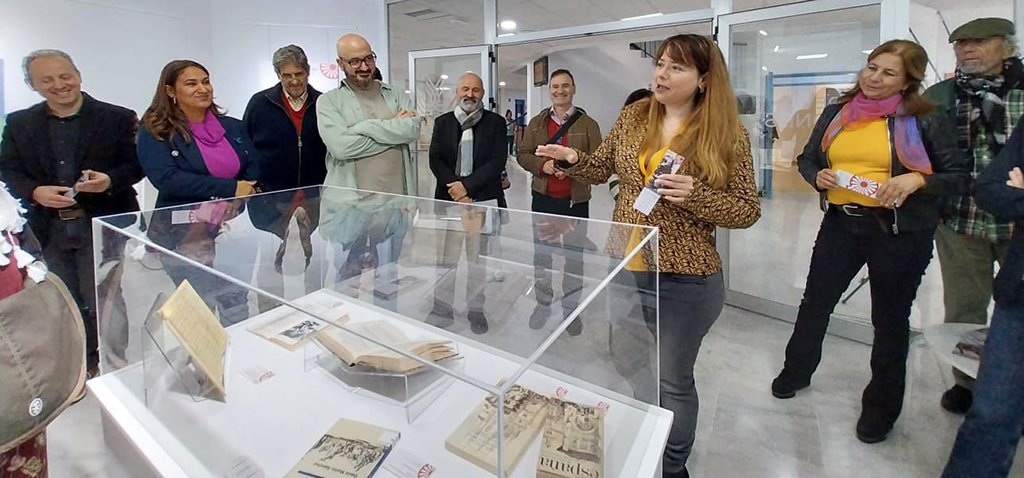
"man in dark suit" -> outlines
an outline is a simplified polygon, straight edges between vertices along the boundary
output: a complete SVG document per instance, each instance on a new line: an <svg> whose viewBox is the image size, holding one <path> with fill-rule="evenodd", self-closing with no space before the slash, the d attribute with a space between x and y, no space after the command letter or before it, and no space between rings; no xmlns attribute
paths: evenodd
<svg viewBox="0 0 1024 478"><path fill-rule="evenodd" d="M430 167L437 181L435 199L471 204L482 203L502 207L506 205L500 177L506 165L507 151L505 120L498 114L485 110L483 105L484 87L480 77L472 73L465 73L459 80L456 92L459 103L455 110L436 118L429 154ZM453 302L454 296L455 272L464 242L469 268L466 296L468 306L468 317L473 333L482 334L489 329L483 309L484 301L485 269L480 262L481 232L486 232L487 226L479 221L493 222L497 216L480 208L456 208L461 210L463 230L446 232L440 241L439 260L441 268L446 270L446 280L439 281L436 288L431 323L445 328L454 322ZM446 215L452 208L439 205Z"/></svg>
<svg viewBox="0 0 1024 478"><path fill-rule="evenodd" d="M261 288L283 295L284 281L282 272L283 260L288 244L288 231L293 217L297 218L299 241L306 258L305 285L308 293L319 289L321 272L318 261L311 261L313 254L312 234L319 222L319 185L323 184L326 173L326 148L320 137L317 124L316 103L321 93L308 83L310 66L305 52L298 45L288 45L278 49L272 56L272 64L280 81L277 85L257 93L251 98L243 116L245 130L259 152L261 158L259 182L264 193L302 187L296 192L259 195L249 200L249 215L255 227L273 234L259 245L268 254L274 254L274 261L264 260L259 265L257 279ZM259 310L266 311L280 304L259 294Z"/></svg>
<svg viewBox="0 0 1024 478"><path fill-rule="evenodd" d="M86 332L87 365L92 376L98 372L97 306L90 218L136 211L139 207L133 187L144 175L135 152L137 117L131 110L98 101L81 91L81 75L68 54L57 50L40 50L30 54L23 62L26 84L45 98L44 102L9 115L0 146L0 175L28 209L29 225L40 241L44 257L50 269L64 281L81 308ZM104 257L116 258L123 250L124 244L115 234L105 230L102 253Z"/></svg>

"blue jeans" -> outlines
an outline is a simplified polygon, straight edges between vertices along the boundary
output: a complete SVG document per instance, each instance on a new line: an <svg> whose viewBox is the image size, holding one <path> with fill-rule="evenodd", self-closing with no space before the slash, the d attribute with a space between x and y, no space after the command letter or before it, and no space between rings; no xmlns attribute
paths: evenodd
<svg viewBox="0 0 1024 478"><path fill-rule="evenodd" d="M972 406L959 431L948 463L943 474L943 478L986 478L1005 477L1009 474L1018 442L1024 429L1024 302L1009 304L996 304L989 333L983 351L979 374L974 386L974 397Z"/></svg>

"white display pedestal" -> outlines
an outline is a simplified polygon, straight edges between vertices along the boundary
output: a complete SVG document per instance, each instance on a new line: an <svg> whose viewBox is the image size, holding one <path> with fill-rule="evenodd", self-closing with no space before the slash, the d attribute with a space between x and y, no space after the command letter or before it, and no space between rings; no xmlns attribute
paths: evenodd
<svg viewBox="0 0 1024 478"><path fill-rule="evenodd" d="M226 402L209 400L197 403L186 393L164 393L150 398L148 406L143 395L143 365L139 363L87 382L102 409L106 444L115 462L108 467L112 477L225 478L227 470L243 459L258 465L266 478L282 477L338 418L351 418L402 432L396 448L428 460L436 469L432 477L482 477L490 474L444 449L444 441L486 395L482 390L458 380L410 425L403 408L345 390L332 375L323 370L304 371L303 351L290 352L249 332L246 327L265 319L262 315L227 329L231 336L230 378ZM605 427L605 466L607 478L659 477L661 459L672 421L672 413L589 385L536 365L516 383L550 395L560 387L568 390L567 399L594 405L602 402L609 404ZM460 336L448 335L457 340L465 362L466 376L489 379L492 385L516 372L520 364L504 353ZM345 297L350 316L359 320L388 320L403 328L430 328L420 323L394 316ZM535 477L541 437L537 438L510 477ZM240 375L249 367L264 367L274 372L275 377L256 385ZM315 300L317 295L339 296L322 290L298 301ZM374 476L393 478L385 469Z"/></svg>

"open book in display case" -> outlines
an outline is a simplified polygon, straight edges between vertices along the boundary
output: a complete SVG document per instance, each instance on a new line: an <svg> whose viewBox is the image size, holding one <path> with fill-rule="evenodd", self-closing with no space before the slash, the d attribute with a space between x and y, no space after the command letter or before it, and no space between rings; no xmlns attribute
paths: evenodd
<svg viewBox="0 0 1024 478"><path fill-rule="evenodd" d="M88 384L102 409L111 476L279 477L314 458L332 455L332 447L342 447L365 476L402 477L411 467L441 477L654 477L658 469L673 414L658 407L657 291L642 288L635 266L657 271L657 231L651 228L330 187L312 187L95 219L93 223L103 374ZM385 448L337 434L355 430L389 430Z"/></svg>

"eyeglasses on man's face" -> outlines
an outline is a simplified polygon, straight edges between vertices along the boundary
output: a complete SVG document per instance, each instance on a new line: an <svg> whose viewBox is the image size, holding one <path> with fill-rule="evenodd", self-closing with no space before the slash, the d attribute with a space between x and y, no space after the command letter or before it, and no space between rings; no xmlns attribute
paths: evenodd
<svg viewBox="0 0 1024 478"><path fill-rule="evenodd" d="M343 62L347 64L352 68L358 68L360 65L365 63L368 66L374 66L377 58L375 53L370 53L372 54L363 58L345 59L339 59Z"/></svg>

